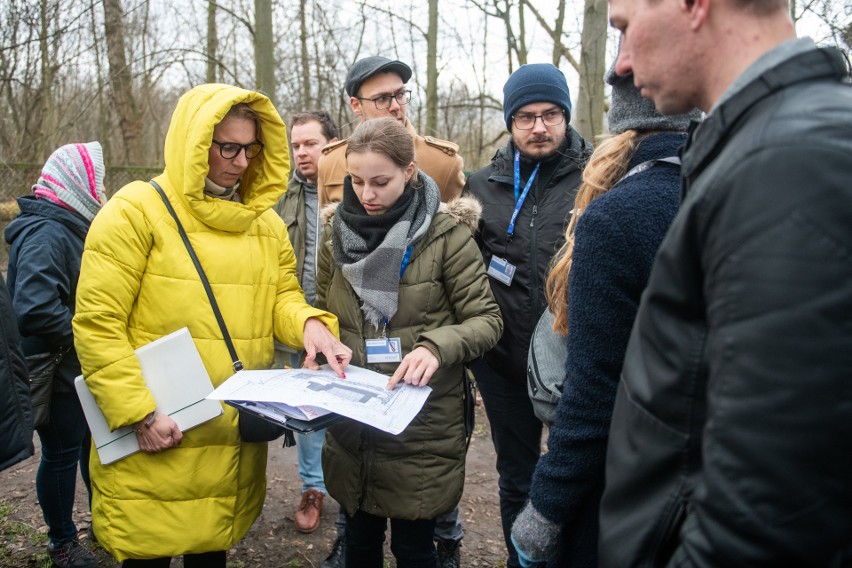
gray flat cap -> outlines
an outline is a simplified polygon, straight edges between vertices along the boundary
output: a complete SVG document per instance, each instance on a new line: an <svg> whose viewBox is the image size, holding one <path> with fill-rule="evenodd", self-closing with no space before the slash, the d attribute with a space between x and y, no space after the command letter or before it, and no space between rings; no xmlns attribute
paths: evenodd
<svg viewBox="0 0 852 568"><path fill-rule="evenodd" d="M404 84L412 77L412 71L410 67L401 61L391 60L381 56L371 56L359 60L354 63L349 70L346 78L345 87L346 91L349 96L356 96L361 85L367 79L380 72L393 72L399 75Z"/></svg>

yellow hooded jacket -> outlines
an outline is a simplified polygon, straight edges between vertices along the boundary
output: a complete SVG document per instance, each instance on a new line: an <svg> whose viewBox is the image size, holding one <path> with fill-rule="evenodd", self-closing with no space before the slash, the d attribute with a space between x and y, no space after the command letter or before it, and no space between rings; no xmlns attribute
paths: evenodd
<svg viewBox="0 0 852 568"><path fill-rule="evenodd" d="M338 334L336 317L307 305L295 275L295 258L284 224L271 209L285 190L290 167L285 125L266 96L231 86L209 84L196 87L180 98L165 141L165 172L155 179L170 199L205 270L239 356L247 369L268 368L273 360L273 338L300 349L305 319L316 316ZM84 377L112 429L142 420L156 405L141 376L134 349L187 325L215 387L233 374L232 361L200 279L166 207L150 184L138 181L121 188L93 221L85 246L73 325L76 345ZM248 444L239 442L237 411L225 405L223 415L185 433L181 446L156 454L138 453L110 465L102 465L93 450L91 462L93 528L102 544L118 561L226 550L244 536L262 509L265 493L266 444ZM251 162L241 180L242 203L213 199L203 194L213 129L235 103L246 102L258 113L264 151Z"/></svg>

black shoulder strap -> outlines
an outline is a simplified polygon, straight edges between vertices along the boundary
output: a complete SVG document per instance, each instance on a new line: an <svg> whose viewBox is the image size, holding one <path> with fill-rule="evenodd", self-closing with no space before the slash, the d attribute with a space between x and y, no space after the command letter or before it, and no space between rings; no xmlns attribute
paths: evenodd
<svg viewBox="0 0 852 568"><path fill-rule="evenodd" d="M243 369L243 365L238 357L233 343L207 277L182 225L177 216L176 212L162 189L154 180L149 182L159 194L165 205L168 211L176 223L178 231L194 264L208 297L233 362L234 371L237 372Z"/></svg>

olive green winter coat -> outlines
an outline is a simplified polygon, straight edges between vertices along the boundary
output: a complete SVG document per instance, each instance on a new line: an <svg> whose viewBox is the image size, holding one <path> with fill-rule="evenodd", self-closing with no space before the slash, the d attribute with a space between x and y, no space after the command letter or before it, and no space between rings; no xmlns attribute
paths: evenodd
<svg viewBox="0 0 852 568"><path fill-rule="evenodd" d="M409 520L430 519L452 510L462 497L466 446L463 403L464 364L482 355L496 344L502 332L502 317L490 289L481 256L470 232L478 221L481 208L474 198L462 198L441 206L425 236L415 246L400 285L398 310L387 326L387 337L400 337L403 357L419 345L428 348L441 363L428 384L433 390L419 414L401 434L395 436L348 419L329 428L323 450L323 469L327 490L351 516L358 509L377 516ZM399 363L367 365L364 341L382 334L364 319L358 298L332 258L331 225L327 222L318 262L319 267L317 306L338 315L341 340L353 350L352 364L391 375Z"/></svg>

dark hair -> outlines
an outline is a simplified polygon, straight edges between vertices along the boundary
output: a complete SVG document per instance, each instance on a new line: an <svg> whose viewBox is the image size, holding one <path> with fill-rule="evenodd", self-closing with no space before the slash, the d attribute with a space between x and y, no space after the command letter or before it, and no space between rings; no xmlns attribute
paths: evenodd
<svg viewBox="0 0 852 568"><path fill-rule="evenodd" d="M329 113L322 111L306 111L294 114L290 122L290 128L302 124L314 121L320 123L323 135L328 141L339 137L339 129Z"/></svg>

